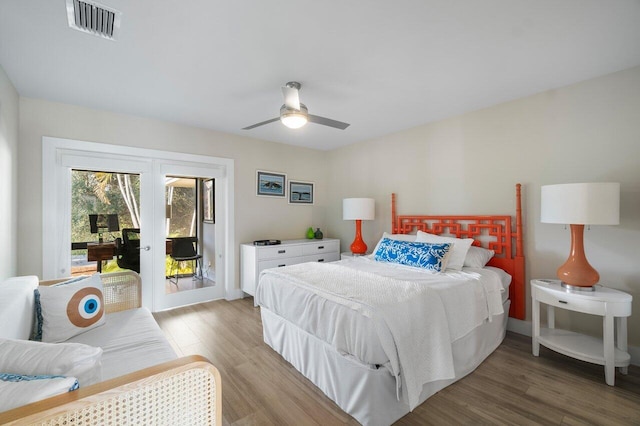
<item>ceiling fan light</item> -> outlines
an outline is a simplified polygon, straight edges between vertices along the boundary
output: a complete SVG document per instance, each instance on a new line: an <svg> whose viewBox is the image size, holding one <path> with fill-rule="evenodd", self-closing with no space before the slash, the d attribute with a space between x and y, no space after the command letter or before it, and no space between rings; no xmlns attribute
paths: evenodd
<svg viewBox="0 0 640 426"><path fill-rule="evenodd" d="M305 114L297 112L283 114L280 119L283 124L287 127L293 129L297 129L303 127L308 122L308 118Z"/></svg>

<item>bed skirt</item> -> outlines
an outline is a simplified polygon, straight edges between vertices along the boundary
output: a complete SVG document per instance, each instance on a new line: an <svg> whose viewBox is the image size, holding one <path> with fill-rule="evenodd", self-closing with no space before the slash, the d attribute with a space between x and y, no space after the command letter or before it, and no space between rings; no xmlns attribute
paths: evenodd
<svg viewBox="0 0 640 426"><path fill-rule="evenodd" d="M409 413L409 405L397 400L395 379L385 367L375 369L337 352L333 347L265 308L261 307L264 341L320 389L342 409L364 425L389 425ZM497 348L504 339L510 303L509 299L503 304L505 313L478 327L452 344L455 370L455 379L438 381L425 384L420 397L420 404L440 390L469 374L489 355Z"/></svg>

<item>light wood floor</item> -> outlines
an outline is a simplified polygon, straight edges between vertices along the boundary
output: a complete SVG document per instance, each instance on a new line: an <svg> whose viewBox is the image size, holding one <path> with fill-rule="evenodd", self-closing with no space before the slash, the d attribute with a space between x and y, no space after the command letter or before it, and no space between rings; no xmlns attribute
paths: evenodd
<svg viewBox="0 0 640 426"><path fill-rule="evenodd" d="M530 338L509 332L504 343L473 373L433 396L415 410L398 421L397 425L469 425L488 424L511 425L577 425L590 424L613 425L640 425L640 367L631 366L627 376L616 373L616 387L609 387L604 382L604 372L602 367L571 359L542 347L539 359L532 356ZM223 417L225 425L257 425L358 424L355 420L346 414L289 364L263 342L259 309L253 307L253 298L232 301L216 301L154 314L178 354L200 354L206 356L221 371L223 390Z"/></svg>

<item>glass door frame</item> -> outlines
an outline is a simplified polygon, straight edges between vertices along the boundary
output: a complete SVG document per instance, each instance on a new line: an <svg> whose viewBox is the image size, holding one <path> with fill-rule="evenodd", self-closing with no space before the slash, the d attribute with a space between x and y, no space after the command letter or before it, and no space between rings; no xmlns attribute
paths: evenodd
<svg viewBox="0 0 640 426"><path fill-rule="evenodd" d="M192 178L214 178L216 183L224 179L224 170L204 167L200 164L190 162L156 161L154 165L155 171L161 178L162 186L157 188L156 199L162 200L162 209L156 209L156 223L162 223L162 230L156 227L154 234L157 239L153 242L156 247L166 247L166 211L164 207L166 193L164 184L167 176L178 176ZM165 290L166 276L164 268L161 270L155 269L154 283L155 287L153 305L158 310L170 309L176 307L196 303L203 300L212 300L224 297L224 287L219 285L167 294ZM216 263L216 282L218 276L225 277L227 265L224 261L224 249L222 245L223 239L218 236L218 228L216 228L216 245L215 249ZM227 196L226 187L216 188L215 195L217 205L222 206ZM166 254L166 250L155 250L153 264L164 263ZM226 223L225 208L217 211L216 223ZM222 226L219 231L225 231ZM199 217L199 211L195 215ZM200 196L197 191L196 197ZM199 240L202 235L198 235Z"/></svg>
<svg viewBox="0 0 640 426"><path fill-rule="evenodd" d="M71 258L70 253L71 242L70 229L71 169L85 169L140 174L141 196L141 247L150 249L141 251L141 274L143 278L142 305L154 311L170 308L155 296L160 290L164 293L164 268L165 238L164 177L163 170L186 170L201 169L199 175L216 177L216 193L217 213L216 224L220 224L219 248L216 252L216 263L223 266L224 273L216 276L217 280L224 289L222 297L231 300L243 297L242 291L235 286L234 196L234 163L232 159L89 142L43 136L42 166L42 185L43 190L42 205L42 279L64 278L70 275Z"/></svg>

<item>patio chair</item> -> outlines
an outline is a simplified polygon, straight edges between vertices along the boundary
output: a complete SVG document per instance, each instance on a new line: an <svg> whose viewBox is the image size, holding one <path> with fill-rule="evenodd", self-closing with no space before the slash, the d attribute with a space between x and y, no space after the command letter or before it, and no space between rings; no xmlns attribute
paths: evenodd
<svg viewBox="0 0 640 426"><path fill-rule="evenodd" d="M173 261L170 270L170 282L177 286L179 275L179 266L180 262L191 261L192 263L193 279L203 280L202 269L202 255L197 253L197 237L177 237L175 238L171 238L171 253L170 255ZM175 269L175 275L171 272Z"/></svg>
<svg viewBox="0 0 640 426"><path fill-rule="evenodd" d="M117 263L120 268L132 270L140 274L140 228L126 228L122 230L122 241L120 238L116 239L116 245Z"/></svg>

